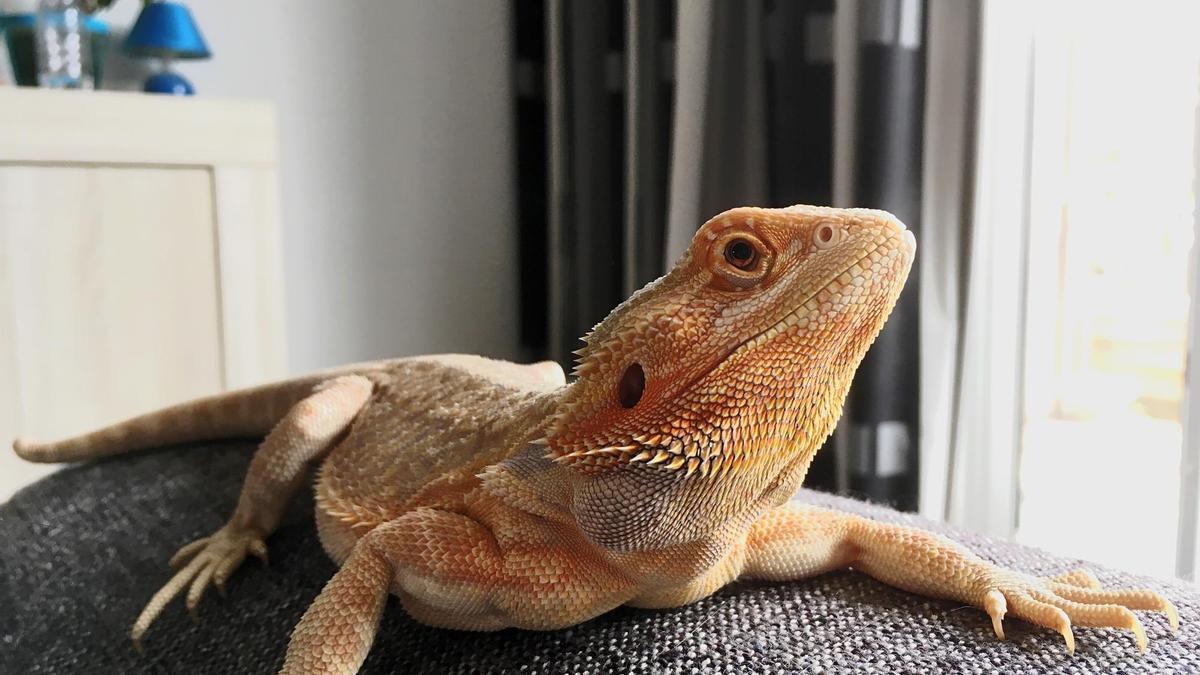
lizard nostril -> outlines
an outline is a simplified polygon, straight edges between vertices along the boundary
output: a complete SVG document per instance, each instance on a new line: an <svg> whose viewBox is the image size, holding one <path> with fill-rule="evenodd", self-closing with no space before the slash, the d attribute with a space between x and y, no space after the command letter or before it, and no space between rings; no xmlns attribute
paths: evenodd
<svg viewBox="0 0 1200 675"><path fill-rule="evenodd" d="M618 385L618 398L623 408L633 408L640 400L644 391L645 381L645 375L641 365L635 362L627 367Z"/></svg>

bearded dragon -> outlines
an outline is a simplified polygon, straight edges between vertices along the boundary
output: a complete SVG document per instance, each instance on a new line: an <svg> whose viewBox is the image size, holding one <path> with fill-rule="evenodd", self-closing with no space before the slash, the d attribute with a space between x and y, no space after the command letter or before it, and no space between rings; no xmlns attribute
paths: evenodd
<svg viewBox="0 0 1200 675"><path fill-rule="evenodd" d="M1144 651L1146 636L1132 610L1161 610L1177 628L1175 607L1152 590L1105 590L1084 570L1046 579L999 568L943 536L789 501L838 418L853 374L895 304L915 256L915 239L902 223L884 211L796 206L784 209L736 208L703 224L675 268L622 303L584 339L571 384L553 361L524 365L464 355L440 355L370 363L182 404L73 439L41 444L16 440L17 454L35 462L74 461L202 439L266 435L250 465L234 514L221 530L181 548L169 563L179 571L153 597L131 628L137 642L172 598L184 592L190 610L212 584L220 588L249 554L266 559L266 540L315 465L316 521L322 546L340 567L293 629L283 673L353 673L369 651L389 591L417 621L450 629L488 631L511 627L546 631L571 626L620 606L667 608L697 601L738 578L785 582L848 566L909 592L951 599L986 610L1000 639L1006 614L1059 632L1073 652L1073 625L1130 629Z"/></svg>

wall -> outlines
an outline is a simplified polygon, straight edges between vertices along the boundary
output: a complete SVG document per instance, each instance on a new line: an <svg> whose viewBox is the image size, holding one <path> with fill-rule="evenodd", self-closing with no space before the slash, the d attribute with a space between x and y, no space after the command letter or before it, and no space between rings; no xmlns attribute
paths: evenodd
<svg viewBox="0 0 1200 675"><path fill-rule="evenodd" d="M277 105L280 120L285 271L291 370L297 372L364 359L430 352L465 351L512 358L517 352L516 266L509 2L482 0L329 3L312 0L206 0L189 3L213 54L213 60L178 64L202 96L267 98ZM115 86L138 88L145 65L114 54L109 63ZM120 0L105 16L121 34L133 22L141 3Z"/></svg>

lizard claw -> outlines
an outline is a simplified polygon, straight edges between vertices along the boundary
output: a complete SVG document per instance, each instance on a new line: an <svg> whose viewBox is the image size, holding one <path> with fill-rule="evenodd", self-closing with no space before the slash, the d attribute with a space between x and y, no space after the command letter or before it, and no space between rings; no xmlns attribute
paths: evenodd
<svg viewBox="0 0 1200 675"><path fill-rule="evenodd" d="M1003 628L1003 618L1007 611L1007 604L1003 595L1000 591L993 589L987 593L984 602L984 609L989 615L992 621L994 631L998 639L1004 640L1005 636Z"/></svg>
<svg viewBox="0 0 1200 675"><path fill-rule="evenodd" d="M1073 655L1075 651L1075 643L1072 629L1068 618L1061 626L1059 630L1065 641L1066 648L1069 655Z"/></svg>

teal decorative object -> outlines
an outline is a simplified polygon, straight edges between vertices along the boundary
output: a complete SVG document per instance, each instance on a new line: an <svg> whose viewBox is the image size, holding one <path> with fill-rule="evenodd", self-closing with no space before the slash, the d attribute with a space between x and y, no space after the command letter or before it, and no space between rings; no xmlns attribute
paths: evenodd
<svg viewBox="0 0 1200 675"><path fill-rule="evenodd" d="M38 86L37 52L35 35L36 15L29 13L0 15L0 30L7 48L15 82L18 86L33 87ZM104 21L89 15L84 22L84 28L90 35L92 72L95 87L100 88L102 80L104 62L110 40L110 28Z"/></svg>

